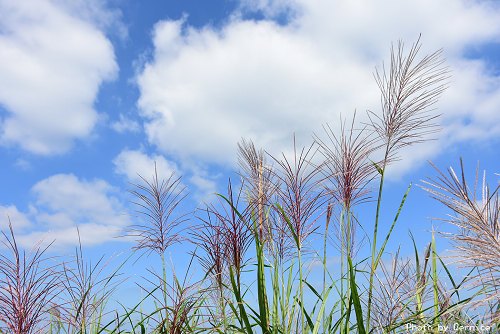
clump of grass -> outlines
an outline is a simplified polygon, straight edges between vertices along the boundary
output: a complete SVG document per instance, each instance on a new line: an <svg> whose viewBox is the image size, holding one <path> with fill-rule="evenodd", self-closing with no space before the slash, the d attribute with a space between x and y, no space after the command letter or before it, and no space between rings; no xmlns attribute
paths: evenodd
<svg viewBox="0 0 500 334"><path fill-rule="evenodd" d="M34 245L30 251L20 250L16 241L12 225L9 218L10 236L2 232L3 238L2 243L8 252L0 254L0 324L2 329L10 333L20 334L41 333L48 324L48 315L46 311L55 297L55 292L60 283L60 272L58 264L54 262L54 258L45 256L45 252L49 248L50 244L43 248L40 241Z"/></svg>
<svg viewBox="0 0 500 334"><path fill-rule="evenodd" d="M242 189L235 195L232 188L231 180L228 181L227 196L219 196L217 201L208 205L198 214L199 224L193 227L190 233L192 242L196 245L198 253L196 256L205 270L206 275L212 282L211 293L217 309L213 313L214 327L218 327L222 323L225 329L227 325L226 305L229 299L229 267L233 268L238 287L241 287L241 274L246 261L245 257L252 240L252 234L246 219L249 205L245 205L241 200ZM220 321L221 317L225 321Z"/></svg>
<svg viewBox="0 0 500 334"><path fill-rule="evenodd" d="M396 253L391 256L391 262L389 266L383 261L380 266L380 273L375 273L376 280L373 298L373 323L371 327L377 328L393 328L399 322L407 320L414 313L408 312L411 308L408 302L414 295L417 285L411 286L414 281L415 273L412 269L412 264L410 259L401 259L399 255L399 248Z"/></svg>
<svg viewBox="0 0 500 334"><path fill-rule="evenodd" d="M149 314L145 314L141 313L142 320L134 327L139 327L146 328L145 323L150 324L151 322L155 324L152 328L155 332L173 334L190 333L202 330L204 319L208 314L203 314L203 310L211 307L206 302L207 289L202 288L205 280L193 281L191 270L192 263L195 256L192 256L184 277L181 281L172 266L172 277L170 282L165 281L162 275L152 271L156 281L146 280L161 290L161 297L154 296L154 291L148 291L148 295L152 295L157 306L156 310ZM160 282L159 286L157 282Z"/></svg>
<svg viewBox="0 0 500 334"><path fill-rule="evenodd" d="M48 317L64 319L64 304L54 308L52 293L57 287L66 289L71 301L72 317L65 328L57 327L56 331L128 333L261 333L265 334L298 333L395 333L412 331L405 326L422 326L437 334L440 325L469 324L476 320L468 315L465 306L471 299L459 295L468 278L480 289L476 294L484 297L477 305L487 306L492 316L490 321L498 321L499 295L498 259L500 254L498 218L500 214L498 187L491 191L483 177L482 198L476 198L477 178L472 192L466 183L464 170L459 177L452 169L429 181L427 190L456 214L448 220L460 228L459 233L445 234L462 254L461 263L471 268L471 273L461 281L456 280L436 252L435 233L422 255L413 239L415 259L399 257L399 248L389 262L382 261L388 241L403 209L411 184L405 193L381 244L377 242L386 167L398 159L402 148L428 140L439 128L434 106L445 88L448 74L440 51L419 58L420 39L406 52L402 42L392 48L390 66L374 73L381 92L381 114L369 112L369 123L358 126L354 118L340 121L340 134L335 133L328 124L324 128L327 138L323 140L317 136L311 145L298 150L294 137L292 156L272 156L262 149L256 149L252 141L243 139L238 145L241 183L235 192L229 178L227 192L195 211L196 224L185 214L178 214L186 194L180 178L172 173L165 178L159 177L156 166L151 180L144 178L130 191L135 198L137 223L129 227L126 233L137 241L132 250L161 256L162 269L149 268L152 279L144 278L153 287L148 289L146 298L120 316L116 310L116 318L105 326L100 326L100 316L113 285L110 281L115 275L102 279L98 275L106 264L87 265L83 260L83 247L77 248L75 269L64 263L62 275L58 268L45 265L44 250L38 248L23 257L19 253L12 229L4 244L14 257L9 263L7 254L0 257L0 306L0 324L24 322L23 314L31 316L29 326L10 331L21 333L40 331ZM370 202L374 182L378 182L373 231L367 258L358 260L356 254L365 247L355 232L359 226L366 227L366 222L358 220L358 204ZM195 246L184 280L179 279L173 265L171 279L167 279L165 255L168 248L182 240L192 242ZM332 225L337 239L334 245L340 253L340 267L327 262L327 240ZM323 257L314 251L311 239L319 234L320 223L324 223ZM323 265L323 286L308 277L307 270L318 263ZM15 313L16 300L41 302L45 309L21 308L24 313ZM202 265L204 277L196 280L190 270L194 259ZM136 309L149 297L154 299L155 309L148 313ZM255 281L247 282L245 272L255 273ZM184 223L191 223L188 235L183 235ZM17 273L27 269L28 278ZM447 275L451 288L443 283ZM332 302L331 291L338 294ZM318 151L324 159L318 163ZM254 241L255 251L249 248Z"/></svg>
<svg viewBox="0 0 500 334"><path fill-rule="evenodd" d="M79 332L84 333L88 331L93 332L97 331L101 327L102 319L110 312L105 310L107 302L118 286L125 280L118 271L121 266L115 269L109 274L106 275L105 272L111 263L112 258L104 262L104 255L94 264L85 260L79 233L78 231L79 244L75 249L74 259L69 262L63 262L61 270L60 296L61 302L57 304L58 314L54 318L59 325L65 326L66 331L74 333Z"/></svg>
<svg viewBox="0 0 500 334"><path fill-rule="evenodd" d="M441 171L433 164L438 173L437 177L424 182L423 188L428 192L431 197L437 200L450 209L453 214L447 219L441 219L456 226L460 231L440 234L449 239L457 252L456 261L464 267L476 269L475 274L470 276L472 286L484 288L484 298L476 303L476 306L487 306L487 312L492 315L489 320L495 323L500 321L500 229L499 218L500 214L499 185L491 189L486 182L485 172L481 181L478 176L479 166L476 171L476 177L472 186L467 181L462 159L460 159L460 171L458 175L451 166L446 173Z"/></svg>

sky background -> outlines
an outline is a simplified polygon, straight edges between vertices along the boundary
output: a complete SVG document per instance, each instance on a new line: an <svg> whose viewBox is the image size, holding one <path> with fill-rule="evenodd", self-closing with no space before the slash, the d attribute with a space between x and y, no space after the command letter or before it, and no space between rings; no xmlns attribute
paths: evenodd
<svg viewBox="0 0 500 334"><path fill-rule="evenodd" d="M110 254L130 248L134 243L116 237L133 221L128 188L140 175L151 176L155 160L162 176L175 171L190 192L183 209L192 210L212 193L224 191L228 176L237 168L237 142L245 136L274 154L291 149L294 132L299 146L310 145L313 133L321 135L324 123L338 129L339 116L350 117L356 109L359 122L366 121L365 110L380 111L379 92L373 77L374 68L389 60L391 43L401 39L409 46L422 34L422 55L442 48L452 75L449 87L438 104L443 129L436 139L403 151L401 161L391 167L386 198L389 216L394 213L407 186L435 174L426 161L430 159L439 167L457 166L461 155L472 179L478 160L493 185L498 184L500 131L500 1L419 0L403 1L247 0L182 1L82 0L0 0L0 229L6 231L10 216L20 245L28 247L41 238L55 241L51 252L71 252L78 239L75 226L79 227L83 245L92 254ZM447 212L414 186L391 246L409 243L409 228L423 246L430 239L426 231L433 229L430 217L443 217ZM175 245L173 262L184 248Z"/></svg>

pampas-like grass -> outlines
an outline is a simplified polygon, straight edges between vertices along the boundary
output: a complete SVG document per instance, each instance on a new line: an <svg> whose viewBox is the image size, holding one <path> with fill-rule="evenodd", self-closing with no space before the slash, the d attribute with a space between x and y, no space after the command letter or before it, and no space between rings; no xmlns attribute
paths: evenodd
<svg viewBox="0 0 500 334"><path fill-rule="evenodd" d="M478 269L470 277L471 284L484 289L485 297L476 303L476 306L486 306L488 311L492 315L490 320L495 322L500 320L500 314L498 309L500 305L500 225L499 218L500 214L499 185L491 189L486 182L486 176L483 172L483 178L479 180L479 166L476 172L476 177L472 184L467 181L462 159L460 159L460 170L458 175L451 166L445 173L432 164L438 173L437 177L428 179L422 188L428 192L431 197L437 200L450 209L452 214L448 218L443 220L458 227L458 232L440 233L448 239L457 251L456 262L465 267Z"/></svg>

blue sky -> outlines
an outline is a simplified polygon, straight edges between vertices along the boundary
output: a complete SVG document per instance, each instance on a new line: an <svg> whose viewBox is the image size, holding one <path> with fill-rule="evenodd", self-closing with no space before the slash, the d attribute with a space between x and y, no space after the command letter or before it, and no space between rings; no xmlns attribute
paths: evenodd
<svg viewBox="0 0 500 334"><path fill-rule="evenodd" d="M442 168L457 164L462 155L472 178L478 159L493 184L498 183L498 149L500 130L500 4L496 1L423 0L374 2L358 0L346 2L315 0L219 0L215 1L49 0L0 0L0 21L0 229L5 230L10 216L21 246L31 246L37 239L55 240L54 252L70 251L77 241L76 226L80 229L83 244L95 253L109 253L131 247L131 243L115 239L133 219L125 214L132 210L126 190L139 174L149 176L156 160L161 176L173 171L182 176L190 194L184 209L191 210L210 194L224 189L228 177L236 168L236 145L241 137L252 138L257 145L275 153L290 150L294 132L300 145L309 145L313 133L321 133L323 123L338 127L339 115L350 116L357 108L359 121L367 120L363 110L379 110L379 93L372 75L374 68L387 61L391 43L401 39L409 45L422 34L422 54L442 48L452 75L449 88L438 104L443 129L437 140L424 143L402 152L402 160L390 169L387 202L396 204L410 182L418 183L433 172L426 162L429 158ZM392 246L408 241L408 228L425 244L429 237L423 233L431 229L430 217L447 213L414 187Z"/></svg>

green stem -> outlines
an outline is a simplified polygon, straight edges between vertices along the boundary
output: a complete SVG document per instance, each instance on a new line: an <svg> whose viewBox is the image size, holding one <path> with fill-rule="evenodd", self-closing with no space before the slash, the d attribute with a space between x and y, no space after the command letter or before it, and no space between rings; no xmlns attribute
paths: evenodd
<svg viewBox="0 0 500 334"><path fill-rule="evenodd" d="M286 323L287 315L286 310L288 310L288 301L286 298L286 287L284 284L284 277L285 279L284 272L284 265L281 260L280 262L281 280L282 280L280 286L281 290L280 303L282 318L282 328L284 331L286 327Z"/></svg>
<svg viewBox="0 0 500 334"><path fill-rule="evenodd" d="M375 268L376 241L377 239L378 224L380 211L382 194L384 179L386 163L384 163L381 173L381 177L380 182L378 194L376 214L375 220L373 240L373 244L371 264L370 279L368 299L367 314L367 320L366 331L369 332L370 328L371 308L373 289L373 284ZM388 160L387 159L387 149L386 152L386 157L384 161Z"/></svg>
<svg viewBox="0 0 500 334"><path fill-rule="evenodd" d="M346 214L344 218L345 221L346 219L346 254L347 264L350 257L350 250L352 246L350 243L350 208L348 204L345 210ZM349 268L346 268L346 273L347 277L346 284L346 296L350 296L350 272ZM346 299L348 303L347 305L347 309L350 309L350 297L346 298ZM349 328L349 324L347 323L346 325L348 329Z"/></svg>
<svg viewBox="0 0 500 334"><path fill-rule="evenodd" d="M301 249L300 244L298 250L299 262L299 266L300 284L300 288L301 308L301 317L302 333L306 334L305 330L304 323L304 311L303 292L303 277L302 268L301 253Z"/></svg>
<svg viewBox="0 0 500 334"><path fill-rule="evenodd" d="M438 319L439 311L438 289L437 272L436 254L435 241L435 234L433 230L432 237L432 241L433 263L433 275L434 297L434 312L435 310L434 327L437 334L438 332L439 318Z"/></svg>
<svg viewBox="0 0 500 334"><path fill-rule="evenodd" d="M220 286L220 299L222 314L222 318L225 320L223 321L224 327L224 332L227 332L227 326L228 328L227 321L227 320L225 312L225 304L223 292L223 288L224 287ZM238 289L240 288L239 286Z"/></svg>
<svg viewBox="0 0 500 334"><path fill-rule="evenodd" d="M323 271L323 290L322 294L323 300L324 300L326 292L326 270L327 250L326 251L327 244L328 225L327 221L325 228L324 245L324 249L323 266L324 264ZM324 312L323 315L322 320L323 328L325 328L326 322L326 315Z"/></svg>
<svg viewBox="0 0 500 334"><path fill-rule="evenodd" d="M344 240L343 236L344 230L344 222L343 224L344 216L344 211L342 208L340 223L340 230L341 252L341 275L340 279L341 287L341 294L340 292L341 304L340 302L341 313L339 314L343 315L344 313L344 301L343 303L344 297L344 265ZM343 331L343 322L341 322L340 325L340 333L344 332Z"/></svg>
<svg viewBox="0 0 500 334"><path fill-rule="evenodd" d="M161 256L162 262L162 275L163 279L162 281L163 289L163 293L165 312L165 320L167 323L168 319L168 314L167 305L168 301L167 294L166 272L165 257L164 253L162 252Z"/></svg>

